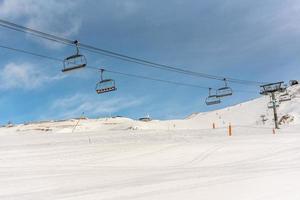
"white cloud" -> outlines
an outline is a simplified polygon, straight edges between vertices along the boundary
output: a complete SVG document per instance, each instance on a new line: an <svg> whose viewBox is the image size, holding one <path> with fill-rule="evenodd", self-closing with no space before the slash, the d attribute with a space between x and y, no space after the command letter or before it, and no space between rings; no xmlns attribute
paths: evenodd
<svg viewBox="0 0 300 200"><path fill-rule="evenodd" d="M64 78L64 76L60 75L52 76L46 75L46 73L40 70L36 67L32 65L27 63L23 64L10 63L3 67L4 68L0 70L0 90L20 89L27 90L35 89L42 86L47 83Z"/></svg>
<svg viewBox="0 0 300 200"><path fill-rule="evenodd" d="M119 11L121 11L118 13L124 17L125 16L129 16L133 14L137 13L138 10L139 12L140 4L138 1L134 0L129 0L125 1L116 1L116 5Z"/></svg>
<svg viewBox="0 0 300 200"><path fill-rule="evenodd" d="M127 108L134 107L140 105L144 102L144 98L123 97L113 98L103 98L100 102L94 95L88 94L83 94L79 93L72 96L67 97L59 99L53 102L50 108L50 117L68 118L77 117L83 112L89 116L114 113Z"/></svg>
<svg viewBox="0 0 300 200"><path fill-rule="evenodd" d="M77 33L81 25L81 20L78 14L78 1L74 0L74 1L46 0L48 1L32 0L5 0L1 3L0 1L0 17L12 21L19 21L26 26L46 32L48 32L64 37L69 37ZM47 46L52 47L58 46L53 43L49 46L49 42L46 42Z"/></svg>

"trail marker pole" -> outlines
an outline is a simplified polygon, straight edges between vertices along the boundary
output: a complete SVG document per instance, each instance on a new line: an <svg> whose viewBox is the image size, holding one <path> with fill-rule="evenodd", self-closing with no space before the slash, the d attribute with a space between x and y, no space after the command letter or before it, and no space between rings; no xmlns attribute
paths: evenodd
<svg viewBox="0 0 300 200"><path fill-rule="evenodd" d="M72 131L73 134L75 130L79 123L81 118L83 118L84 114L84 112L83 112L78 120L76 124L73 128Z"/></svg>
<svg viewBox="0 0 300 200"><path fill-rule="evenodd" d="M213 129L217 128L215 127L215 123L213 123Z"/></svg>
<svg viewBox="0 0 300 200"><path fill-rule="evenodd" d="M228 131L228 135L231 136L232 136L232 128L231 124L229 124Z"/></svg>

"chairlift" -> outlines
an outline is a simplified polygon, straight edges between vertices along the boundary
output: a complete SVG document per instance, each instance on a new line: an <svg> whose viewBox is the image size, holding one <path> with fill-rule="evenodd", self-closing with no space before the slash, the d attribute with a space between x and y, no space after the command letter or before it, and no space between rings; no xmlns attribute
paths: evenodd
<svg viewBox="0 0 300 200"><path fill-rule="evenodd" d="M281 86L279 92L283 93L283 92L287 93L287 88L289 87L285 84Z"/></svg>
<svg viewBox="0 0 300 200"><path fill-rule="evenodd" d="M228 96L231 96L233 93L232 89L229 87L228 88L227 81L224 77L224 80L225 86L221 88L219 88L216 92L216 97L220 98Z"/></svg>
<svg viewBox="0 0 300 200"><path fill-rule="evenodd" d="M97 94L101 94L104 93L114 91L117 89L115 85L115 81L112 79L103 79L103 75L104 69L101 69L100 71L101 75L101 79L96 85L96 90Z"/></svg>
<svg viewBox="0 0 300 200"><path fill-rule="evenodd" d="M285 93L280 95L279 98L279 102L291 101L292 100L291 96L288 92L287 89Z"/></svg>
<svg viewBox="0 0 300 200"><path fill-rule="evenodd" d="M63 63L63 67L62 72L67 72L83 68L87 65L87 61L85 56L80 54L79 51L79 43L76 39L74 42L74 43L76 47L76 54L70 56L64 59Z"/></svg>
<svg viewBox="0 0 300 200"><path fill-rule="evenodd" d="M211 94L211 92L212 88L209 88L209 94L205 101L206 105L211 105L220 104L221 102L220 98L219 97L218 98L216 94Z"/></svg>

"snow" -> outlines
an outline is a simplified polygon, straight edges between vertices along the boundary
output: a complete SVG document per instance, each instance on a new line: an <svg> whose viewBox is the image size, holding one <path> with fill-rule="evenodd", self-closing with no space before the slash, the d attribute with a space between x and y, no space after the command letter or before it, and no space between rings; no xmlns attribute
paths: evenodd
<svg viewBox="0 0 300 200"><path fill-rule="evenodd" d="M299 104L300 88L296 86L289 89L293 97L292 101L281 103L279 110L279 119L286 114L294 118L289 121L273 134L272 127L272 112L267 107L268 97L263 97L224 109L205 113L196 113L183 120L178 120L142 122L126 118L84 119L80 120L77 128L72 132L74 126L79 120L54 121L0 128L0 199L45 200L55 199L60 200L98 199L102 200L151 199L159 200L174 199L198 199L263 200L267 199L278 200L300 200L299 182L300 178L300 111ZM228 137L228 124L232 123L233 135ZM261 120L261 115L265 115L268 120L264 125ZM212 123L216 123L216 129L212 129Z"/></svg>

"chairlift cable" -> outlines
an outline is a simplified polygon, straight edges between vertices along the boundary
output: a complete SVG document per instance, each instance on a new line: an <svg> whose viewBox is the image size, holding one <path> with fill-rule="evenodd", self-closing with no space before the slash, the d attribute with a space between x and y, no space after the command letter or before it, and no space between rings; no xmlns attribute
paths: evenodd
<svg viewBox="0 0 300 200"><path fill-rule="evenodd" d="M160 79L150 77L139 75L121 72L117 71L109 70L105 69L105 71L110 73L117 74L129 77L137 78L142 79L154 81L167 83L175 85L178 85L190 87L204 89L208 89L211 87L206 87L198 85L191 84L180 82L171 81ZM63 62L63 59L61 59L36 53L31 51L15 48L7 46L0 44L0 48L1 48L26 54L34 56L39 57L50 60L58 62ZM258 93L254 91L237 90L236 91L236 92L247 93ZM102 68L90 66L88 64L87 68L100 71ZM215 90L217 89L211 88Z"/></svg>
<svg viewBox="0 0 300 200"><path fill-rule="evenodd" d="M173 84L186 86L190 87L194 87L203 89L207 89L208 87L201 86L197 85L189 84L178 82L164 80L160 79L152 78L145 76L138 75L126 73L115 71L105 69L105 71L110 73L117 74L125 76L134 77L136 78L150 80L155 81L168 83ZM35 53L30 51L14 48L6 46L0 44L0 48L8 49L9 50L16 51L22 53L31 55L44 58L50 60L62 62L64 61L61 59L48 56L40 54ZM87 68L97 70L101 70L102 68L87 66Z"/></svg>
<svg viewBox="0 0 300 200"><path fill-rule="evenodd" d="M81 43L80 48L84 49L91 52L98 53L102 55L108 56L126 61L139 64L153 68L157 68L162 70L175 72L183 74L188 75L204 78L218 80L223 81L225 77L207 74L205 73L196 72L168 65L161 64L150 61L143 59L138 58L129 56L115 52L96 47L86 44ZM39 37L46 39L64 44L70 45L74 45L74 40L71 40L40 31L30 28L19 25L5 20L0 19L0 26L18 31L24 32ZM225 78L228 82L247 85L257 85L264 84L264 82L245 80L233 78Z"/></svg>
<svg viewBox="0 0 300 200"><path fill-rule="evenodd" d="M20 49L17 49L12 47L4 46L0 44L0 48L8 49L9 50L16 51L18 52L27 54L39 57L48 59L50 60L62 62L64 60L56 58L40 54L24 50Z"/></svg>
<svg viewBox="0 0 300 200"><path fill-rule="evenodd" d="M94 48L87 48L92 46L80 44L80 48L95 53L101 54L102 55L111 57L125 61L143 65L159 69L166 70L166 68L162 65L154 63L148 62L144 62L144 60L136 59L135 58L116 53L102 49L97 48L93 47ZM1 24L4 21L0 19L0 26L18 31L20 31L24 33L28 33L35 36L50 40L56 42L64 44L73 45L73 41L65 39L63 39L63 37L61 42L55 35L56 39L51 38L52 35L38 31L36 32L35 30L28 28L24 27L22 27L26 30L19 29L20 25L14 24L19 28L16 28ZM164 66L168 67L167 71L172 71L181 73L189 75L194 75L189 72L187 72L176 69L169 68L168 66ZM224 78L219 78L216 76L201 74L202 77L206 78L220 80ZM14 23L9 23L9 24L13 24Z"/></svg>
<svg viewBox="0 0 300 200"><path fill-rule="evenodd" d="M191 84L179 82L174 81L170 81L166 80L153 78L145 76L133 74L121 72L105 69L105 71L110 73L117 74L125 76L137 78L147 80L155 81L159 82L168 83L170 84L184 86L198 88L202 89L206 89L209 87L206 87L198 85ZM97 69L98 70L102 68L87 66L87 68L93 69Z"/></svg>

